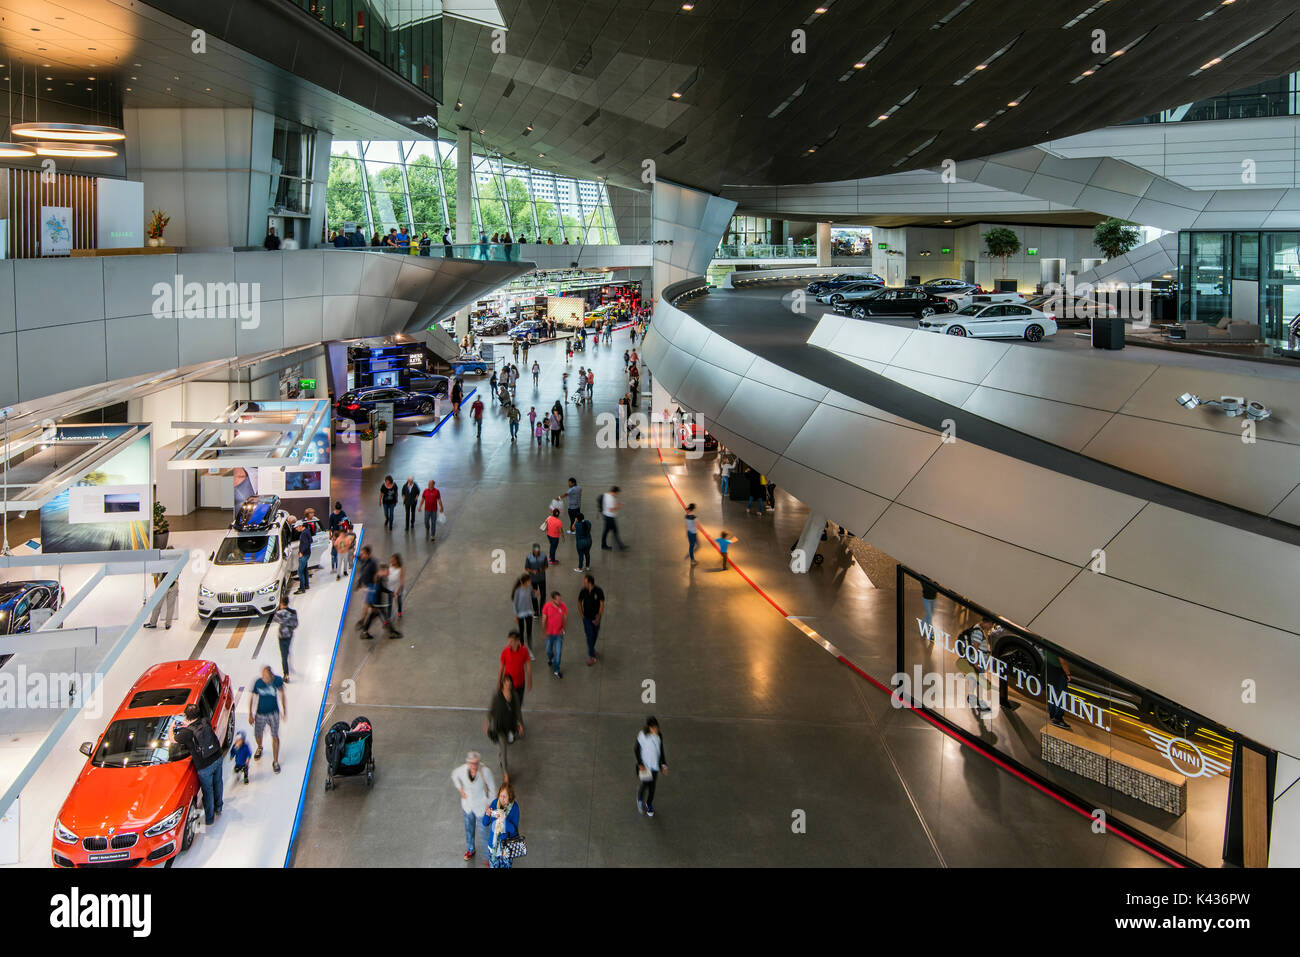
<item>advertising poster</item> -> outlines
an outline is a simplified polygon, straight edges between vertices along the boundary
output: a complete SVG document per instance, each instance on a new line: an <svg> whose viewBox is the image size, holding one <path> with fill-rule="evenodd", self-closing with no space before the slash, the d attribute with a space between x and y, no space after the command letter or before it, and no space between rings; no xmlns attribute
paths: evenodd
<svg viewBox="0 0 1300 957"><path fill-rule="evenodd" d="M72 231L72 207L42 206L40 214L41 230L41 255L46 256L69 255L72 249L73 238Z"/></svg>
<svg viewBox="0 0 1300 957"><path fill-rule="evenodd" d="M1207 866L1221 866L1234 744L1227 730L1052 644L901 570L901 671L894 676L895 696L931 711L962 731L1084 801L1189 858Z"/></svg>
<svg viewBox="0 0 1300 957"><path fill-rule="evenodd" d="M145 549L150 548L153 510L151 435L146 433L101 465L87 472L77 484L62 492L40 509L42 549L45 553ZM122 434L130 426L119 425L59 426L57 439L110 439Z"/></svg>

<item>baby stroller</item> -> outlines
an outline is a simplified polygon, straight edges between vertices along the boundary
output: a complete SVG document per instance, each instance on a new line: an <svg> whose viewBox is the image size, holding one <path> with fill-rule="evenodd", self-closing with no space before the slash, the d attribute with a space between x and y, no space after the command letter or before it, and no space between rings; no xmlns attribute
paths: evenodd
<svg viewBox="0 0 1300 957"><path fill-rule="evenodd" d="M326 735L325 744L327 763L327 776L325 787L326 792L336 788L335 777L365 775L368 788L373 786L375 766L372 749L372 728L367 718L358 716L350 725L345 722L336 722Z"/></svg>

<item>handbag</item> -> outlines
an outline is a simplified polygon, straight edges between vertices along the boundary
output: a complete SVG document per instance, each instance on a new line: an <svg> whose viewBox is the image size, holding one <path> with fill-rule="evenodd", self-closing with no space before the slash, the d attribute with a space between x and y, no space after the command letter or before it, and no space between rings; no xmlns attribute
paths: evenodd
<svg viewBox="0 0 1300 957"><path fill-rule="evenodd" d="M640 781L645 782L651 781L653 778L653 772L648 768L643 767L642 769L638 771L638 777Z"/></svg>
<svg viewBox="0 0 1300 957"><path fill-rule="evenodd" d="M527 852L527 848L525 839L522 834L502 840L500 847L500 857L506 860L513 860L526 856Z"/></svg>

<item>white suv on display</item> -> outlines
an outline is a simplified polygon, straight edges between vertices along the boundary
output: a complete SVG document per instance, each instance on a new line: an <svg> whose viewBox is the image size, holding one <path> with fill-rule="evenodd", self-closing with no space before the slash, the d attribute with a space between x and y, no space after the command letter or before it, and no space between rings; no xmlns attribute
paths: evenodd
<svg viewBox="0 0 1300 957"><path fill-rule="evenodd" d="M243 502L230 529L210 556L210 565L200 582L198 593L198 611L201 618L240 618L273 614L296 571L299 549L298 535L294 530L295 518L281 508L278 495L254 495ZM328 533L318 527L314 537L309 565L316 565L329 544Z"/></svg>

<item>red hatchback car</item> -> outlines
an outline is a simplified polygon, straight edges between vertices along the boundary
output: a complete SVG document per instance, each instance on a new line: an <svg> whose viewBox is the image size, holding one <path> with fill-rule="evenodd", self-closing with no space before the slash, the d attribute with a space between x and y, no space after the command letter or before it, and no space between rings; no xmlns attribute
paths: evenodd
<svg viewBox="0 0 1300 957"><path fill-rule="evenodd" d="M89 758L60 810L53 829L52 860L57 867L136 867L167 863L192 844L202 812L199 780L187 751L173 740L173 731L182 722L185 705L196 702L228 750L234 735L233 699L230 680L209 660L163 662L148 669L133 685L98 742L83 742L80 750Z"/></svg>

